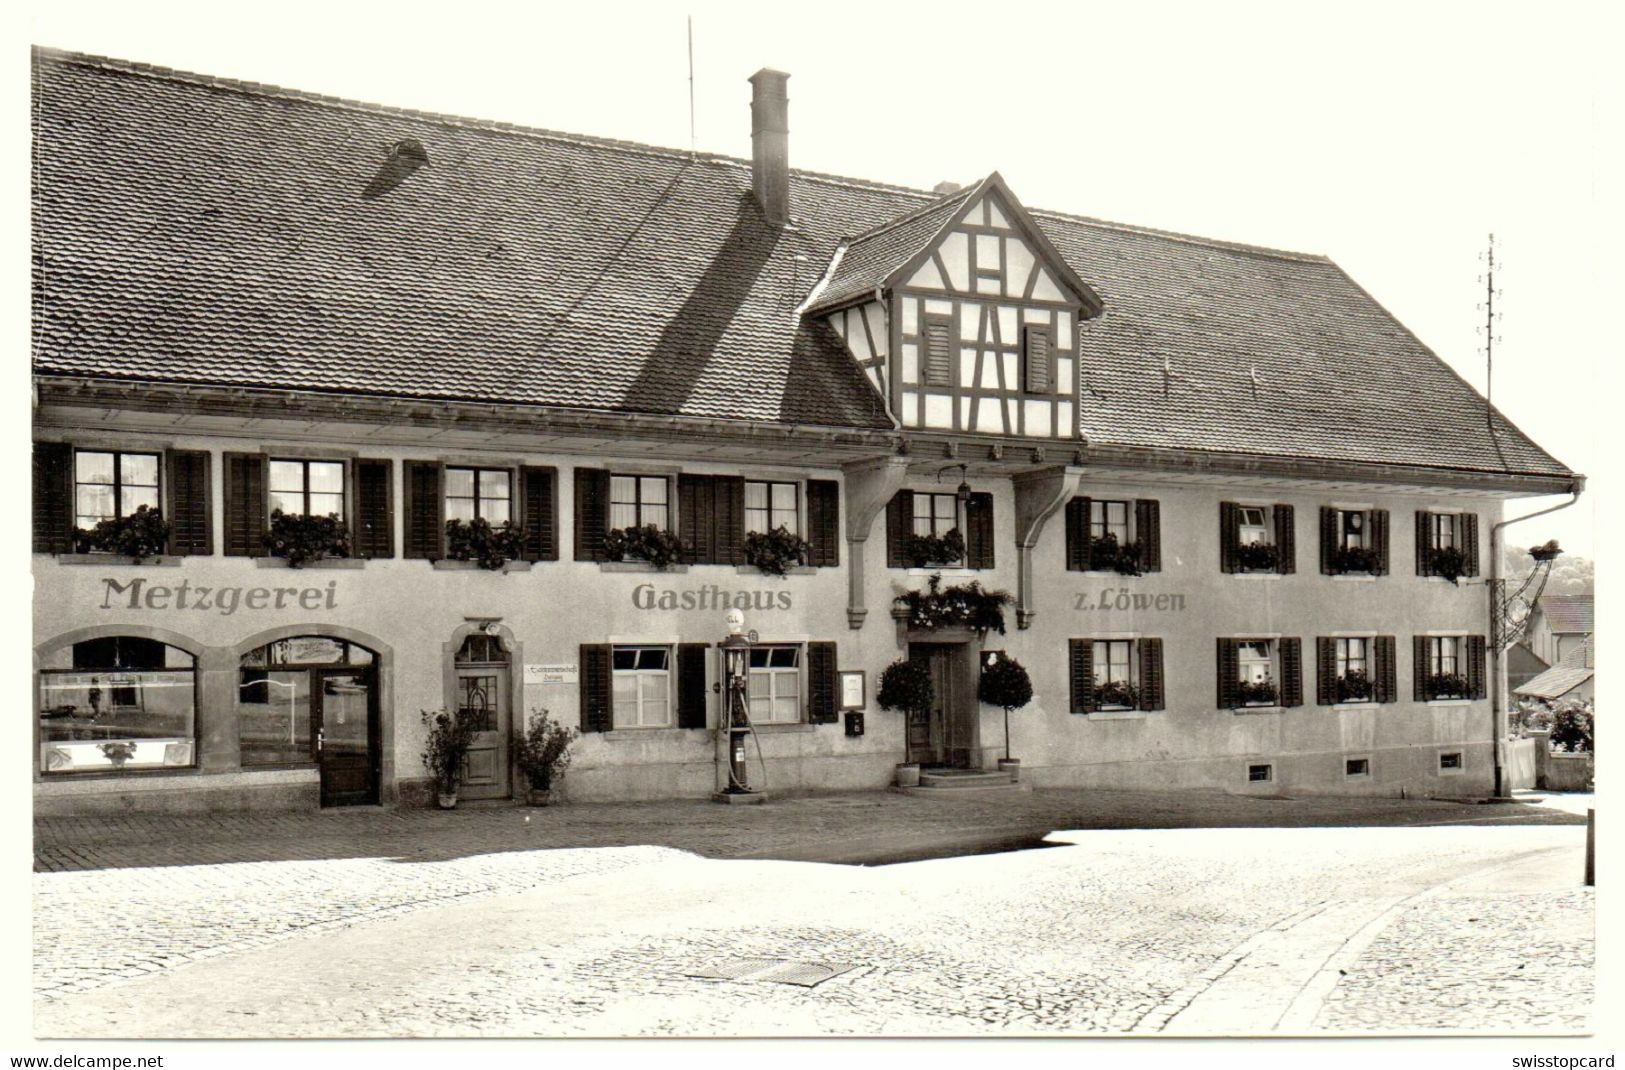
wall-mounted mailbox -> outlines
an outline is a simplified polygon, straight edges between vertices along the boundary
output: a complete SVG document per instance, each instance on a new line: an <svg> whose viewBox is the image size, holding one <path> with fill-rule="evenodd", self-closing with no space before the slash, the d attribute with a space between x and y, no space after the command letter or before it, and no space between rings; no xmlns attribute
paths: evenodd
<svg viewBox="0 0 1625 1070"><path fill-rule="evenodd" d="M857 737L864 735L864 714L859 710L845 713L845 735L849 737Z"/></svg>

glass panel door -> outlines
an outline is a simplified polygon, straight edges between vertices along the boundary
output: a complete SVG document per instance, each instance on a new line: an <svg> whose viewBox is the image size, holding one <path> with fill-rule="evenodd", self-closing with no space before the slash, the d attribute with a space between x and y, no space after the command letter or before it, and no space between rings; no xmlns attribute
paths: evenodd
<svg viewBox="0 0 1625 1070"><path fill-rule="evenodd" d="M349 670L312 670L312 676L320 685L313 689L318 752L320 764L322 805L327 806L371 804L378 802L378 760L379 748L375 693L370 672Z"/></svg>

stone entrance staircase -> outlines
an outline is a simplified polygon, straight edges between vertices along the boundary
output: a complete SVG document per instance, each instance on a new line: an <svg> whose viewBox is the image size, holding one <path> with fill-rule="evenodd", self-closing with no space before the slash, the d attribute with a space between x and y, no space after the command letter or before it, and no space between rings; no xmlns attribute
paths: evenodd
<svg viewBox="0 0 1625 1070"><path fill-rule="evenodd" d="M920 775L920 784L916 787L898 788L902 793L937 795L964 795L1003 794L1030 791L1031 787L1018 781L1014 773L995 771L959 769L923 769Z"/></svg>

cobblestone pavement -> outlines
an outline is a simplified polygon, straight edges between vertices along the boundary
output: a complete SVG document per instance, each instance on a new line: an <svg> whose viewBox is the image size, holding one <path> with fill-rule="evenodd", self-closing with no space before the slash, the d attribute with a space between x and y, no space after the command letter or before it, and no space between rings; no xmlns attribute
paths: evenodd
<svg viewBox="0 0 1625 1070"><path fill-rule="evenodd" d="M1030 834L1032 821L1084 803L1043 792L1016 801L926 800L898 796L809 799L766 809L668 806L661 837L622 816L619 850L550 845L610 834L614 807L566 807L531 820L512 810L435 815L343 815L329 844L288 845L284 861L269 858L283 819L196 820L202 829L230 826L239 833L235 863L183 861L231 850L205 835L158 844L141 842L141 825L75 845L56 827L40 837L42 867L124 852L123 868L36 873L36 1031L45 1036L967 1035L1176 1031L1181 1011L1226 975L1214 971L1274 926L1345 903L1394 904L1493 864L1531 858L1552 872L1578 869L1583 830L1571 827L1223 830L1066 834L1074 846L868 868L743 859L745 855L860 852L863 846L942 834L945 827L987 842ZM1352 971L1310 1019L1309 1030L1579 1028L1590 993L1590 895L1567 886L1524 894L1470 888L1432 900L1450 913L1398 910L1361 954L1377 968ZM1389 824L1424 825L1489 810L1524 824L1512 806L1380 809ZM763 979L775 962L823 963L843 972L811 988ZM1223 816L1294 813L1284 799L1255 812L1217 796L1212 811ZM684 836L703 841L711 860L676 850ZM1283 1006L1308 982L1283 977ZM778 810L787 819L775 826L744 815ZM1456 932L1471 933L1479 951L1462 956ZM1528 996L1531 968L1551 993ZM117 910L119 927L82 925ZM1093 805L1096 816L1132 800ZM1505 926L1466 921L1508 915ZM264 844L243 832L260 823Z"/></svg>

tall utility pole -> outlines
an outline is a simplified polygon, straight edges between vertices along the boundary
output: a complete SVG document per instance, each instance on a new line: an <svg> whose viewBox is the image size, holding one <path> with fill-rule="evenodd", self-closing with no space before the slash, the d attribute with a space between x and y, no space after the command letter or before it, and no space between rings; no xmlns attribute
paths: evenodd
<svg viewBox="0 0 1625 1070"><path fill-rule="evenodd" d="M1486 313L1486 321L1482 329L1484 336L1484 353L1486 361L1486 420L1491 442L1495 442L1495 431L1492 403L1493 375L1493 346L1496 339L1497 314L1494 310L1494 302L1498 292L1495 287L1495 240L1492 232L1488 240L1488 248L1482 258L1486 263L1486 272L1482 279L1486 284L1486 300L1481 307Z"/></svg>

